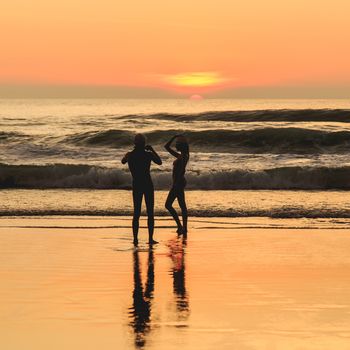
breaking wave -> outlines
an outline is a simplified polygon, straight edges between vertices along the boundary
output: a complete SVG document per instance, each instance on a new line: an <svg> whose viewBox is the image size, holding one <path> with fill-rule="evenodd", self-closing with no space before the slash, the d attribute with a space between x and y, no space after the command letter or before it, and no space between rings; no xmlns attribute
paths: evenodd
<svg viewBox="0 0 350 350"><path fill-rule="evenodd" d="M182 121L186 122L195 121L211 121L254 122L266 121L271 122L341 122L350 123L350 109L270 109L268 110L260 110L226 111L216 111L193 114L178 114L162 113L150 115L141 115L145 118L169 120ZM123 116L121 118L129 118L132 116Z"/></svg>
<svg viewBox="0 0 350 350"><path fill-rule="evenodd" d="M266 153L299 153L303 154L314 153L333 153L346 152L350 150L350 131L341 131L333 132L301 128L289 127L287 128L264 128L249 130L226 130L222 129L197 131L167 130L158 130L146 133L147 138L150 143L154 145L162 145L173 135L177 133L183 133L189 138L192 150L197 150L203 152L208 152L217 151L231 153L229 152ZM122 130L108 130L102 131L80 133L66 137L64 142L76 145L119 148L129 146L135 133Z"/></svg>
<svg viewBox="0 0 350 350"><path fill-rule="evenodd" d="M4 132L0 131L0 142L5 141L14 141L19 140L26 139L30 138L27 135L16 132Z"/></svg>
<svg viewBox="0 0 350 350"><path fill-rule="evenodd" d="M350 166L336 168L320 167L284 167L261 170L262 171L238 170L196 173L191 171L186 175L189 190L227 190L250 189L287 189L324 190L329 189L350 190ZM57 164L47 165L14 165L0 164L0 188L35 188L39 189L58 188L110 189L131 189L131 179L129 173L120 169L115 169L86 165ZM171 173L167 172L153 171L153 178L156 189L169 189L171 181Z"/></svg>

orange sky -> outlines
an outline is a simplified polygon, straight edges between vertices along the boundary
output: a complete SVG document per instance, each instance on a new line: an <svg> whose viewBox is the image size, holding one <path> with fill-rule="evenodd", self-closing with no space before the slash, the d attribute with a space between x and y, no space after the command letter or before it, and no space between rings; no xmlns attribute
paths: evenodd
<svg viewBox="0 0 350 350"><path fill-rule="evenodd" d="M11 0L2 4L0 14L0 83L74 84L165 87L176 90L199 92L208 88L229 87L320 84L331 86L350 83L350 0L342 0L180 0L173 1L155 0L140 0L136 1L104 0L95 1L77 0Z"/></svg>

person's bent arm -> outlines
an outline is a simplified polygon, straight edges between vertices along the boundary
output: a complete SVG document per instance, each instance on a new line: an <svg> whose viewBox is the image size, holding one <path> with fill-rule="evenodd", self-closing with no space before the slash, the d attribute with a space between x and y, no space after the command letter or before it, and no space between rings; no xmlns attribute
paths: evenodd
<svg viewBox="0 0 350 350"><path fill-rule="evenodd" d="M153 162L159 165L163 164L162 163L162 161L160 157L157 153L153 148L152 146L148 145L145 148L145 149L150 151L151 158Z"/></svg>
<svg viewBox="0 0 350 350"><path fill-rule="evenodd" d="M174 135L164 146L167 151L172 155L177 158L181 155L180 154L176 152L176 151L171 148L171 145L172 143L178 135Z"/></svg>
<svg viewBox="0 0 350 350"><path fill-rule="evenodd" d="M124 157L122 158L121 162L122 164L126 164L128 161L129 153L130 152L126 153Z"/></svg>

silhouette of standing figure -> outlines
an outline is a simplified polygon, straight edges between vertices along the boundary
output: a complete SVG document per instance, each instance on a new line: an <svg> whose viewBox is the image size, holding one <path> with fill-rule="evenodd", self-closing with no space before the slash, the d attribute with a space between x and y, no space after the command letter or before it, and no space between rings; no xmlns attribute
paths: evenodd
<svg viewBox="0 0 350 350"><path fill-rule="evenodd" d="M172 175L173 183L167 198L165 205L166 208L170 213L173 217L177 225L177 233L182 234L187 235L187 227L188 215L186 203L185 198L185 191L186 181L185 176L186 166L189 160L189 146L187 141L185 137L181 135L175 135L168 141L164 147L168 152L177 159L173 162L173 170ZM172 205L176 197L182 212L182 217L183 223L181 224L179 217L176 211ZM175 145L177 152L170 147L175 139L177 139Z"/></svg>
<svg viewBox="0 0 350 350"><path fill-rule="evenodd" d="M154 244L159 243L153 240L154 224L154 188L150 173L151 161L161 166L162 162L159 156L152 147L153 146L146 145L146 140L145 136L141 134L136 134L134 141L134 149L123 157L122 164L128 163L132 178L133 203L134 209L132 225L133 231L133 239L134 245L138 245L139 220L141 213L142 200L144 196L145 198L146 207L148 219L149 244Z"/></svg>

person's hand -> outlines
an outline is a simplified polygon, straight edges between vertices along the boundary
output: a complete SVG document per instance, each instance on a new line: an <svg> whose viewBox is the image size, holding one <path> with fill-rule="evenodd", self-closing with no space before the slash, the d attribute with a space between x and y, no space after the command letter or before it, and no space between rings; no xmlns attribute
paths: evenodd
<svg viewBox="0 0 350 350"><path fill-rule="evenodd" d="M174 141L179 135L177 134L175 135L173 135L170 140L170 142Z"/></svg>
<svg viewBox="0 0 350 350"><path fill-rule="evenodd" d="M145 148L145 150L152 151L153 151L153 147L150 145L146 145Z"/></svg>

